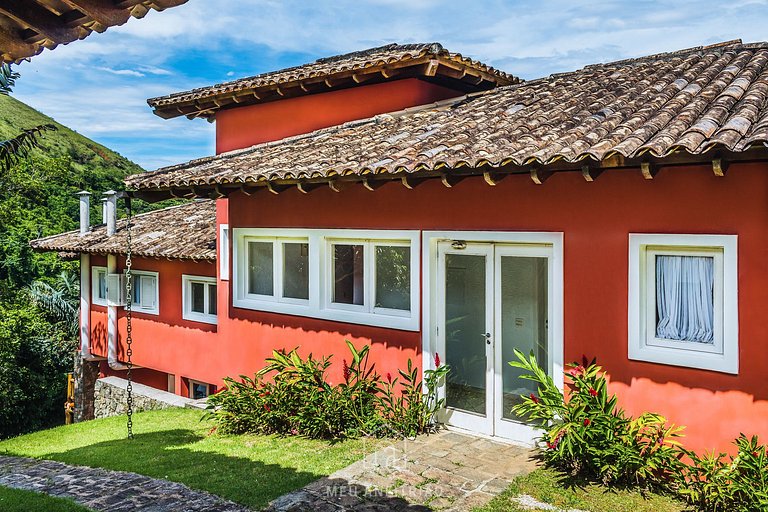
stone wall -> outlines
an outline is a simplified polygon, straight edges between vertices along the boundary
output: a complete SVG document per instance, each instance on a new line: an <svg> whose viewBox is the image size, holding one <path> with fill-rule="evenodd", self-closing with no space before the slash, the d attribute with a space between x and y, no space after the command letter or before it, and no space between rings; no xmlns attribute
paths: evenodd
<svg viewBox="0 0 768 512"><path fill-rule="evenodd" d="M95 384L94 415L98 418L121 415L126 413L127 380L119 377L109 376L97 380ZM199 407L199 401L186 398L141 384L132 383L133 412L162 409L173 407Z"/></svg>
<svg viewBox="0 0 768 512"><path fill-rule="evenodd" d="M74 412L74 421L79 422L94 419L94 401L95 383L99 374L99 362L83 360L79 351L74 354L74 399L75 403Z"/></svg>

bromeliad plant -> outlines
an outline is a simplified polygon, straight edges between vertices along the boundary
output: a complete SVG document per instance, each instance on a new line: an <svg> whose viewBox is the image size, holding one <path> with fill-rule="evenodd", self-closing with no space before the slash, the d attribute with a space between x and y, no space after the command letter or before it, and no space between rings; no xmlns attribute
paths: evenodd
<svg viewBox="0 0 768 512"><path fill-rule="evenodd" d="M542 428L543 432L542 440L546 448L542 454L546 464L575 476L600 481L607 485L638 485L644 487L667 487L671 476L680 468L682 452L678 440L681 436L682 427L668 426L664 417L653 413L646 413L637 418L630 417L617 405L617 397L608 393L605 374L595 361L571 364L565 374L569 387L568 398L555 384L553 378L540 368L534 356L515 351L517 360L508 364L524 371L522 378L536 382L539 393L532 393L513 408L515 413Z"/></svg>
<svg viewBox="0 0 768 512"><path fill-rule="evenodd" d="M389 373L385 384L369 359L369 347L365 346L358 350L351 342L346 341L351 356L342 360L343 382L335 385L329 383L328 372L331 365L331 357L316 359L311 354L304 360L295 349L289 352L277 350L267 360L267 365L252 378L241 376L239 380L227 378L225 389L208 399L209 417L216 422L216 428L224 433L248 433L300 435L312 438L334 439L359 437L364 435L385 436L397 435L410 436L431 431L435 426L435 413L443 404L437 397L437 387L449 370L436 359L437 369L424 371L425 396L415 367L408 360L407 371L399 371L399 378L393 379Z"/></svg>

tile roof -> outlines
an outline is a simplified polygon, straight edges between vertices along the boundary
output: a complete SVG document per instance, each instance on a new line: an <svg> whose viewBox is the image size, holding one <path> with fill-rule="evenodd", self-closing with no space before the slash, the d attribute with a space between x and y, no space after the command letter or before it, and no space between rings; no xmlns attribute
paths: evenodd
<svg viewBox="0 0 768 512"><path fill-rule="evenodd" d="M216 259L215 202L210 200L198 200L180 205L133 216L132 231L132 254L138 256L177 259L212 260ZM126 219L120 219L117 223L115 236L106 237L106 225L94 226L90 232L81 236L78 230L33 240L29 243L34 250L76 253L107 254L125 254L127 245L126 228Z"/></svg>
<svg viewBox="0 0 768 512"><path fill-rule="evenodd" d="M439 170L448 173L460 167L558 165L587 161L598 162L612 157L637 158L645 156L666 157L677 151L697 155L719 148L738 153L768 142L768 43L743 44L735 41L711 46L586 67L578 71L551 76L406 111L351 123L128 177L125 184L133 190L223 186L274 181L328 180L340 176L368 177L380 173L416 173Z"/></svg>
<svg viewBox="0 0 768 512"><path fill-rule="evenodd" d="M290 87L299 94L315 92L307 88L311 82L322 83L322 90L336 87L343 75L349 80L346 86L355 85L361 74L384 69L393 73L395 68L399 69L424 65L423 72L417 72L417 76L430 76L444 72L458 81L472 80L471 90L482 90L497 85L505 85L519 82L518 78L480 62L449 51L438 43L420 43L416 44L392 44L336 56L319 59L311 63L209 86L149 99L148 103L160 117L168 118L182 115L211 117L218 109L226 104L241 105L285 97ZM281 91L271 96L264 91L273 90L281 86ZM485 85L476 84L478 77L485 79ZM429 69L429 62L441 64Z"/></svg>

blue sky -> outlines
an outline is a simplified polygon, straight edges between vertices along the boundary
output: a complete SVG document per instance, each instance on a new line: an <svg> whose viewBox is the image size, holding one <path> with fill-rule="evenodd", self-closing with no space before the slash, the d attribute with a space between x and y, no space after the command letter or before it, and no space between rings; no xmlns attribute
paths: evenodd
<svg viewBox="0 0 768 512"><path fill-rule="evenodd" d="M768 0L698 1L678 0L591 2L539 0L535 1L339 0L290 1L270 0L190 0L187 4L137 20L42 54L17 67L22 75L13 95L77 131L121 153L149 170L214 153L214 126L203 120L164 120L153 115L144 101L148 98L308 62L317 58L395 42L441 42L449 49L481 60L526 79L577 69L585 65L741 38L746 42L768 40Z"/></svg>

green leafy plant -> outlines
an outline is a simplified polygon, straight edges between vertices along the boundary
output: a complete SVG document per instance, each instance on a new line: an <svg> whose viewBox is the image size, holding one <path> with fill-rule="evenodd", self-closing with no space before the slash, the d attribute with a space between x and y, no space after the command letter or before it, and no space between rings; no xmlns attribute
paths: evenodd
<svg viewBox="0 0 768 512"><path fill-rule="evenodd" d="M424 380L418 379L418 368L413 367L411 360L408 361L406 370L398 370L399 376L394 378L388 372L380 398L383 417L389 426L406 436L414 436L418 434L433 431L437 425L436 414L444 405L446 399L438 397L438 388L445 381L445 377L449 371L449 366L441 365L439 355L435 354L435 369L424 370Z"/></svg>
<svg viewBox="0 0 768 512"><path fill-rule="evenodd" d="M680 469L682 452L678 440L681 436L682 427L668 426L664 417L653 413L646 413L636 418L629 417L618 405L617 397L608 393L606 375L595 362L570 365L566 372L569 388L568 399L545 371L539 367L533 354L527 356L515 350L517 360L508 364L524 371L523 378L533 381L538 385L538 394L532 393L513 408L514 412L542 428L543 456L546 464L575 476L598 481L607 485L638 485L642 487L668 487L672 474Z"/></svg>
<svg viewBox="0 0 768 512"><path fill-rule="evenodd" d="M692 462L685 466L679 474L679 494L699 510L710 512L744 512L760 510L768 510L768 457L766 453L766 446L760 444L757 435L748 438L742 433L734 442L738 450L736 456L729 456L724 453L699 456L693 452L685 451Z"/></svg>
<svg viewBox="0 0 768 512"><path fill-rule="evenodd" d="M330 357L314 358L312 354L303 359L295 349L288 352L277 349L267 361L267 365L253 377L240 376L239 380L225 378L225 388L208 400L209 417L215 421L218 429L226 433L257 433L306 436L311 438L338 439L365 436L409 436L431 431L435 428L435 413L444 403L437 395L437 389L449 368L437 364L437 369L424 371L424 383L418 377L418 370L408 361L407 370L401 370L394 380L389 373L385 384L369 359L370 346L356 347L348 341L349 358L342 361L342 382L334 385L329 382Z"/></svg>

